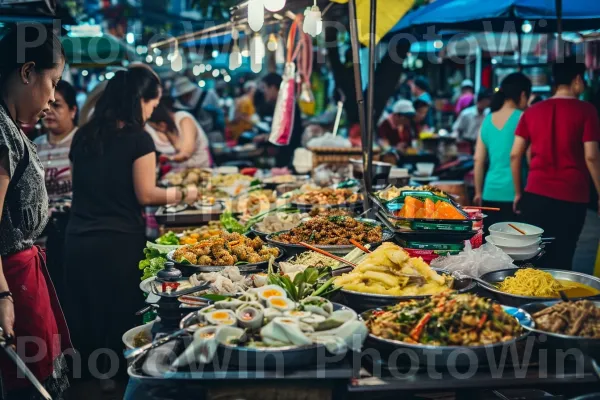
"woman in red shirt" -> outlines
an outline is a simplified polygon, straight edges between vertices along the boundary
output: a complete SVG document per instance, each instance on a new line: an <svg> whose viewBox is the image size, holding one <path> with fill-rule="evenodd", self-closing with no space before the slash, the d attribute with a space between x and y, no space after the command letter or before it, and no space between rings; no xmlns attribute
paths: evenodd
<svg viewBox="0 0 600 400"><path fill-rule="evenodd" d="M555 237L556 241L548 249L542 265L546 268L571 269L574 252L585 221L590 193L590 173L596 189L600 194L600 153L598 145L600 141L600 121L593 105L577 99L585 90L585 65L570 57L553 66L553 76L556 87L556 93L552 98L535 104L524 113L516 130L516 136L511 155L511 166L515 191L514 210L522 213L524 221L543 228L546 236ZM524 194L521 189L521 161L529 146L531 153L530 169Z"/></svg>

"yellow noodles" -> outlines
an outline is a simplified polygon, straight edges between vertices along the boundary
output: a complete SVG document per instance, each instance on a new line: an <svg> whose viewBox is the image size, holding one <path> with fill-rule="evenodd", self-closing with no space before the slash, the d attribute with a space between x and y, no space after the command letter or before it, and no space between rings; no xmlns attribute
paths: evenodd
<svg viewBox="0 0 600 400"><path fill-rule="evenodd" d="M499 284L499 289L504 292L515 295L525 296L546 297L559 297L559 291L570 289L570 286L564 284L555 279L550 273L530 268L518 270L513 276L507 278Z"/></svg>

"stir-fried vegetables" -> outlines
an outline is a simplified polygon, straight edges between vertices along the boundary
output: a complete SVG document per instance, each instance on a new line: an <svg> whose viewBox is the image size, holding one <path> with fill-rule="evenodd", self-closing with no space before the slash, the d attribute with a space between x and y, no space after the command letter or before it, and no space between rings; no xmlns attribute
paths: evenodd
<svg viewBox="0 0 600 400"><path fill-rule="evenodd" d="M401 341L409 343L445 346L473 346L490 344L507 341L513 339L521 334L522 330L518 322L497 304L492 304L489 300L469 294L455 294L443 293L424 300L403 302L381 311L375 311L368 317L367 324L371 333L382 338Z"/></svg>

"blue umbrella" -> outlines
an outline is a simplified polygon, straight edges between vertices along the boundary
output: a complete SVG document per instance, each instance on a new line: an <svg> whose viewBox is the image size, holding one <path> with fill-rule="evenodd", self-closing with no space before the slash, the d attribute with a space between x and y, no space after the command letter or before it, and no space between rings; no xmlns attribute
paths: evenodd
<svg viewBox="0 0 600 400"><path fill-rule="evenodd" d="M490 1L480 0L438 0L408 14L393 28L392 32L411 30L423 31L429 26L435 25L436 30L445 29L459 29L475 31L504 31L506 22L521 23L525 21L530 21L535 31L542 32L556 32L560 24L555 0L494 0ZM597 28L600 24L600 1L578 0L563 1L561 13L562 31L578 31Z"/></svg>

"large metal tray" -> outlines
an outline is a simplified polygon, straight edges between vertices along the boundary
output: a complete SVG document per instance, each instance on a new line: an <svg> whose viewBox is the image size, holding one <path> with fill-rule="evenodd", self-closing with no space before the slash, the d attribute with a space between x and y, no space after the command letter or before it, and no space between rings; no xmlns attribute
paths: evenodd
<svg viewBox="0 0 600 400"><path fill-rule="evenodd" d="M167 259L175 264L177 268L181 271L185 278L197 273L210 272L218 272L224 269L227 266L208 266L185 264L177 262L173 257L174 251L172 251L167 254ZM264 261L259 263L254 263L235 265L241 273L248 272L253 272L259 270L266 270L268 266L268 261ZM278 257L274 258L276 262L282 259L286 256L286 250L278 246L268 246L271 247L277 247L280 253Z"/></svg>
<svg viewBox="0 0 600 400"><path fill-rule="evenodd" d="M523 341L531 334L526 329L521 336L511 340L490 345L472 346L438 346L418 344L412 344L400 341L382 338L369 333L365 344L366 348L370 346L387 354L400 353L404 356L395 358L399 362L417 363L421 365L459 366L486 365L490 362L496 362L504 351L510 353L510 348ZM502 306L504 310L515 317L521 326L535 326L531 315L522 309L506 306ZM372 312L378 311L381 309L372 309L362 313L360 317L366 320ZM459 356L463 353L467 356Z"/></svg>
<svg viewBox="0 0 600 400"><path fill-rule="evenodd" d="M498 289L493 289L486 286L480 285L488 294L502 304L518 307L528 303L554 301L558 298L551 298L524 296L514 295L503 292ZM563 270L539 269L551 274L556 279L571 281L584 284L600 291L600 278L578 272ZM512 268L489 272L479 277L483 280L492 284L496 284L503 281L506 277L513 276L519 269ZM600 295L578 298L572 298L572 300L588 299L586 300L600 299Z"/></svg>
<svg viewBox="0 0 600 400"><path fill-rule="evenodd" d="M280 232L271 234L266 237L266 241L281 248L285 248L288 258L308 250L304 246L297 244L290 244L281 242L273 239L273 235L279 234L284 232ZM345 255L352 251L356 247L353 245L313 245L313 246L336 255ZM378 222L374 220L368 219L357 218L358 221L371 223L382 227L382 240L374 243L370 243L371 249L375 246L392 239L394 235L394 233Z"/></svg>
<svg viewBox="0 0 600 400"><path fill-rule="evenodd" d="M370 309L393 305L403 301L416 300L421 300L432 296L429 295L413 296L396 296L382 295L352 291L341 288L338 295L342 304L346 305L357 312L361 312ZM471 292L477 287L476 282L469 278L461 279L455 279L453 289L460 293L466 293ZM436 272L451 275L446 271L438 269L434 269Z"/></svg>
<svg viewBox="0 0 600 400"><path fill-rule="evenodd" d="M532 325L524 327L531 332L536 333L545 339L539 342L544 346L553 349L570 350L577 349L581 350L582 354L592 357L596 359L600 358L600 339L589 338L559 334L541 330ZM523 305L521 308L532 315L549 307L560 302L560 300L556 301L536 302ZM593 301L596 307L600 307L600 301Z"/></svg>

